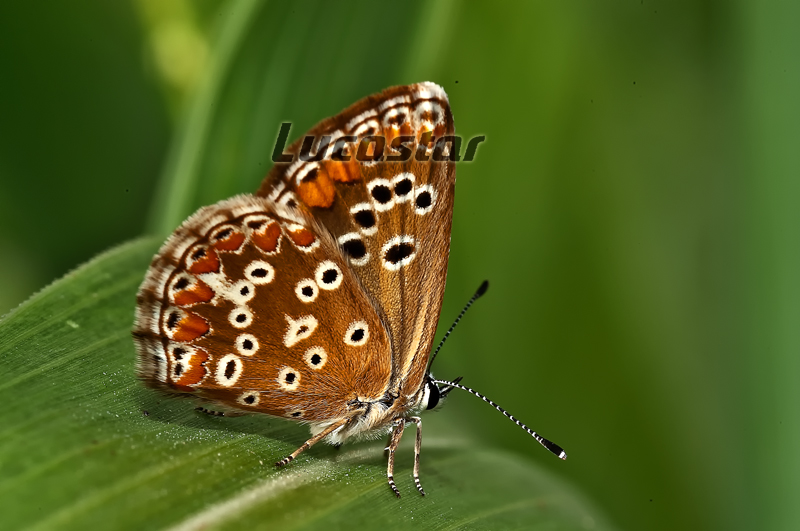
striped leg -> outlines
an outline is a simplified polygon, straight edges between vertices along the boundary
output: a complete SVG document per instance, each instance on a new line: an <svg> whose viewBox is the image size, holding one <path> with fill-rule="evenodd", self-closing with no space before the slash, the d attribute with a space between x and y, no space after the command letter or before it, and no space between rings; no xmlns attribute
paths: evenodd
<svg viewBox="0 0 800 531"><path fill-rule="evenodd" d="M321 432L312 437L291 454L280 461L275 463L275 467L281 467L286 465L296 458L301 453L306 450L343 425L347 419L341 421L333 424Z"/></svg>
<svg viewBox="0 0 800 531"><path fill-rule="evenodd" d="M389 452L389 448L391 444L393 436L391 432L388 437L384 451L384 457L388 458Z"/></svg>
<svg viewBox="0 0 800 531"><path fill-rule="evenodd" d="M416 487L422 496L426 495L421 485L419 476L421 445L422 441L421 430L421 418L417 417L410 417L406 419L409 422L416 424L417 428L417 431L415 443L415 449L413 475Z"/></svg>
<svg viewBox="0 0 800 531"><path fill-rule="evenodd" d="M387 449L389 453L388 457L387 476L389 485L398 499L401 495L395 484L393 477L394 461L395 452L398 446L405 427L405 419L396 419L394 429Z"/></svg>
<svg viewBox="0 0 800 531"><path fill-rule="evenodd" d="M197 406L194 410L205 414L211 416L225 417L226 415L224 411L221 411L211 410L201 406Z"/></svg>

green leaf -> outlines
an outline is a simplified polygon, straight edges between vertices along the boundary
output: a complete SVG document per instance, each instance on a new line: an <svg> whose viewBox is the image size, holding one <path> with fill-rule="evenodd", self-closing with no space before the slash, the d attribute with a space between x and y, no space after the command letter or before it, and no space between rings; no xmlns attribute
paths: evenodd
<svg viewBox="0 0 800 531"><path fill-rule="evenodd" d="M404 497L398 501L388 488L382 440L348 445L338 451L325 445L314 447L281 471L272 465L304 442L309 432L303 425L257 415L218 419L195 412L193 401L162 395L145 387L134 377L135 355L131 334L136 290L161 240L161 236L128 243L104 254L50 286L0 321L0 398L6 406L0 411L0 529L242 529L265 528L307 529L372 528L401 529L525 529L538 526L556 529L608 529L605 519L574 490L524 458L479 445L444 415L426 417L421 478L429 496L418 495L411 477L413 434L406 435L394 474ZM224 5L209 71L190 108L164 172L150 222L153 233L166 234L196 208L240 192L253 191L266 171L280 120L294 119L293 135L358 98L389 85L428 80L440 59L455 12L450 1L437 3L429 10L421 0L401 10L394 4L363 3L357 10L318 0L296 10L293 4L245 0ZM377 18L404 30L387 35L383 26L371 23ZM531 445L544 459L554 459L531 441Z"/></svg>
<svg viewBox="0 0 800 531"><path fill-rule="evenodd" d="M529 529L539 524L551 529L608 529L604 519L574 491L524 459L478 446L446 423L446 414L426 417L421 476L429 496L419 497L411 480L412 437L407 435L398 457L396 477L404 498L397 500L386 485L385 464L380 440L345 446L339 451L325 445L315 446L282 471L272 464L301 444L308 434L302 425L258 415L230 418L211 417L193 411L193 401L164 396L141 385L134 376L135 352L130 332L137 288L159 242L146 238L115 248L51 285L0 321L0 399L5 406L0 412L0 522L2 529L153 529L174 526L178 529L247 529L262 528L313 529L359 528L424 529Z"/></svg>

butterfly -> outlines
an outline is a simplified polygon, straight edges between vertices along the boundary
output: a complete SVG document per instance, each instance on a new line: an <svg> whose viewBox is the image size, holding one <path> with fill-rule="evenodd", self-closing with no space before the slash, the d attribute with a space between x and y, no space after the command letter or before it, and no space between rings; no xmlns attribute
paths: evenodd
<svg viewBox="0 0 800 531"><path fill-rule="evenodd" d="M387 480L396 497L401 495L393 480L394 456L406 425L417 425L413 476L419 493L425 495L419 479L422 411L433 408L455 387L483 397L563 459L566 455L561 448L533 432L485 397L458 383L434 379L429 370L430 354L442 304L449 254L456 172L453 116L445 90L431 82L395 87L362 99L335 116L322 121L288 148L253 195L240 195L197 210L170 236L153 260L138 293L133 334L138 354L138 375L147 385L171 393L190 395L218 405L304 422L311 427L311 439L275 465L283 467L320 440L337 445L347 440L389 435Z"/></svg>

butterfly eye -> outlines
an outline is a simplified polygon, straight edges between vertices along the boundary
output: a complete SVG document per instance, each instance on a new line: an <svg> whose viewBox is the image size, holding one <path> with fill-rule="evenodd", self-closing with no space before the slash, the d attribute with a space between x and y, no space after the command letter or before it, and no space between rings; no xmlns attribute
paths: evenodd
<svg viewBox="0 0 800 531"><path fill-rule="evenodd" d="M437 406L440 400L440 391L437 385L433 381L429 380L426 382L427 400L425 410L431 410Z"/></svg>

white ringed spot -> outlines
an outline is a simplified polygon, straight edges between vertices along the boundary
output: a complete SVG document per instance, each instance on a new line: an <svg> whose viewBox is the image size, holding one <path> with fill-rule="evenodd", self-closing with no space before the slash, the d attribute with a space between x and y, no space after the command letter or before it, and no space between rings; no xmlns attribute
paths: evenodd
<svg viewBox="0 0 800 531"><path fill-rule="evenodd" d="M369 338L369 329L367 323L363 321L356 321L350 324L344 335L344 341L347 345L359 347L364 345Z"/></svg>
<svg viewBox="0 0 800 531"><path fill-rule="evenodd" d="M371 236L377 232L377 221L374 209L371 203L359 203L351 207L350 211L354 221L364 236Z"/></svg>
<svg viewBox="0 0 800 531"><path fill-rule="evenodd" d="M305 352L304 357L305 362L311 369L318 370L322 368L326 363L328 358L327 354L323 348L319 346L315 346L310 348Z"/></svg>
<svg viewBox="0 0 800 531"><path fill-rule="evenodd" d="M343 275L339 266L332 261L326 260L319 264L315 273L315 279L319 288L327 290L333 290L339 287L343 280Z"/></svg>
<svg viewBox="0 0 800 531"><path fill-rule="evenodd" d="M415 177L412 173L405 172L399 174L392 179L392 184L396 203L401 203L410 201L413 196Z"/></svg>
<svg viewBox="0 0 800 531"><path fill-rule="evenodd" d="M378 212L382 212L390 210L394 205L393 186L390 180L379 178L375 178L367 184L368 191L373 201L373 205Z"/></svg>
<svg viewBox="0 0 800 531"><path fill-rule="evenodd" d="M242 355L247 356L251 356L257 352L259 348L259 343L256 337L251 334L240 334L236 339L235 344L237 351Z"/></svg>
<svg viewBox="0 0 800 531"><path fill-rule="evenodd" d="M243 364L240 358L234 354L227 354L220 359L217 363L215 374L216 383L224 387L232 387L238 380L242 373L243 368Z"/></svg>
<svg viewBox="0 0 800 531"><path fill-rule="evenodd" d="M442 107L437 103L430 101L422 101L416 107L414 113L414 118L418 128L426 126L432 130L434 126L442 121L444 117L444 113Z"/></svg>
<svg viewBox="0 0 800 531"><path fill-rule="evenodd" d="M312 315L301 317L296 320L287 315L285 315L288 324L288 328L283 340L284 344L287 348L291 347L300 341L309 337L310 337L318 325L317 319Z"/></svg>
<svg viewBox="0 0 800 531"><path fill-rule="evenodd" d="M275 273L274 267L265 261L259 260L255 260L247 266L244 272L246 278L256 285L262 285L270 283L274 279Z"/></svg>
<svg viewBox="0 0 800 531"><path fill-rule="evenodd" d="M337 241L342 248L349 259L350 263L356 266L362 266L368 263L370 256L360 234L355 232L351 232L339 237Z"/></svg>
<svg viewBox="0 0 800 531"><path fill-rule="evenodd" d="M382 248L381 256L383 267L391 271L396 271L410 263L416 257L416 247L414 238L408 235L393 236Z"/></svg>
<svg viewBox="0 0 800 531"><path fill-rule="evenodd" d="M256 391L248 391L243 393L237 398L237 402L242 405L247 406L257 406L260 400L260 393Z"/></svg>
<svg viewBox="0 0 800 531"><path fill-rule="evenodd" d="M301 302L308 303L313 302L318 297L319 291L316 283L312 278L300 280L295 288L296 295Z"/></svg>
<svg viewBox="0 0 800 531"><path fill-rule="evenodd" d="M296 390L300 383L301 378L300 373L291 367L285 366L281 370L277 378L277 381L281 389L288 391L292 391Z"/></svg>
<svg viewBox="0 0 800 531"><path fill-rule="evenodd" d="M229 314L228 319L230 324L236 328L242 329L250 326L253 321L253 315L249 308L245 306L240 306L233 309Z"/></svg>
<svg viewBox="0 0 800 531"><path fill-rule="evenodd" d="M383 119L383 129L389 129L391 128L398 129L410 119L410 108L403 106L399 106L391 109L384 114Z"/></svg>
<svg viewBox="0 0 800 531"><path fill-rule="evenodd" d="M243 305L250 301L255 295L255 287L253 283L247 280L241 280L232 285L228 290L227 297L229 299L237 305Z"/></svg>
<svg viewBox="0 0 800 531"><path fill-rule="evenodd" d="M418 188L415 192L414 197L415 197L414 201L415 213L419 215L424 215L431 211L435 205L437 194L434 188L431 185L427 184Z"/></svg>

